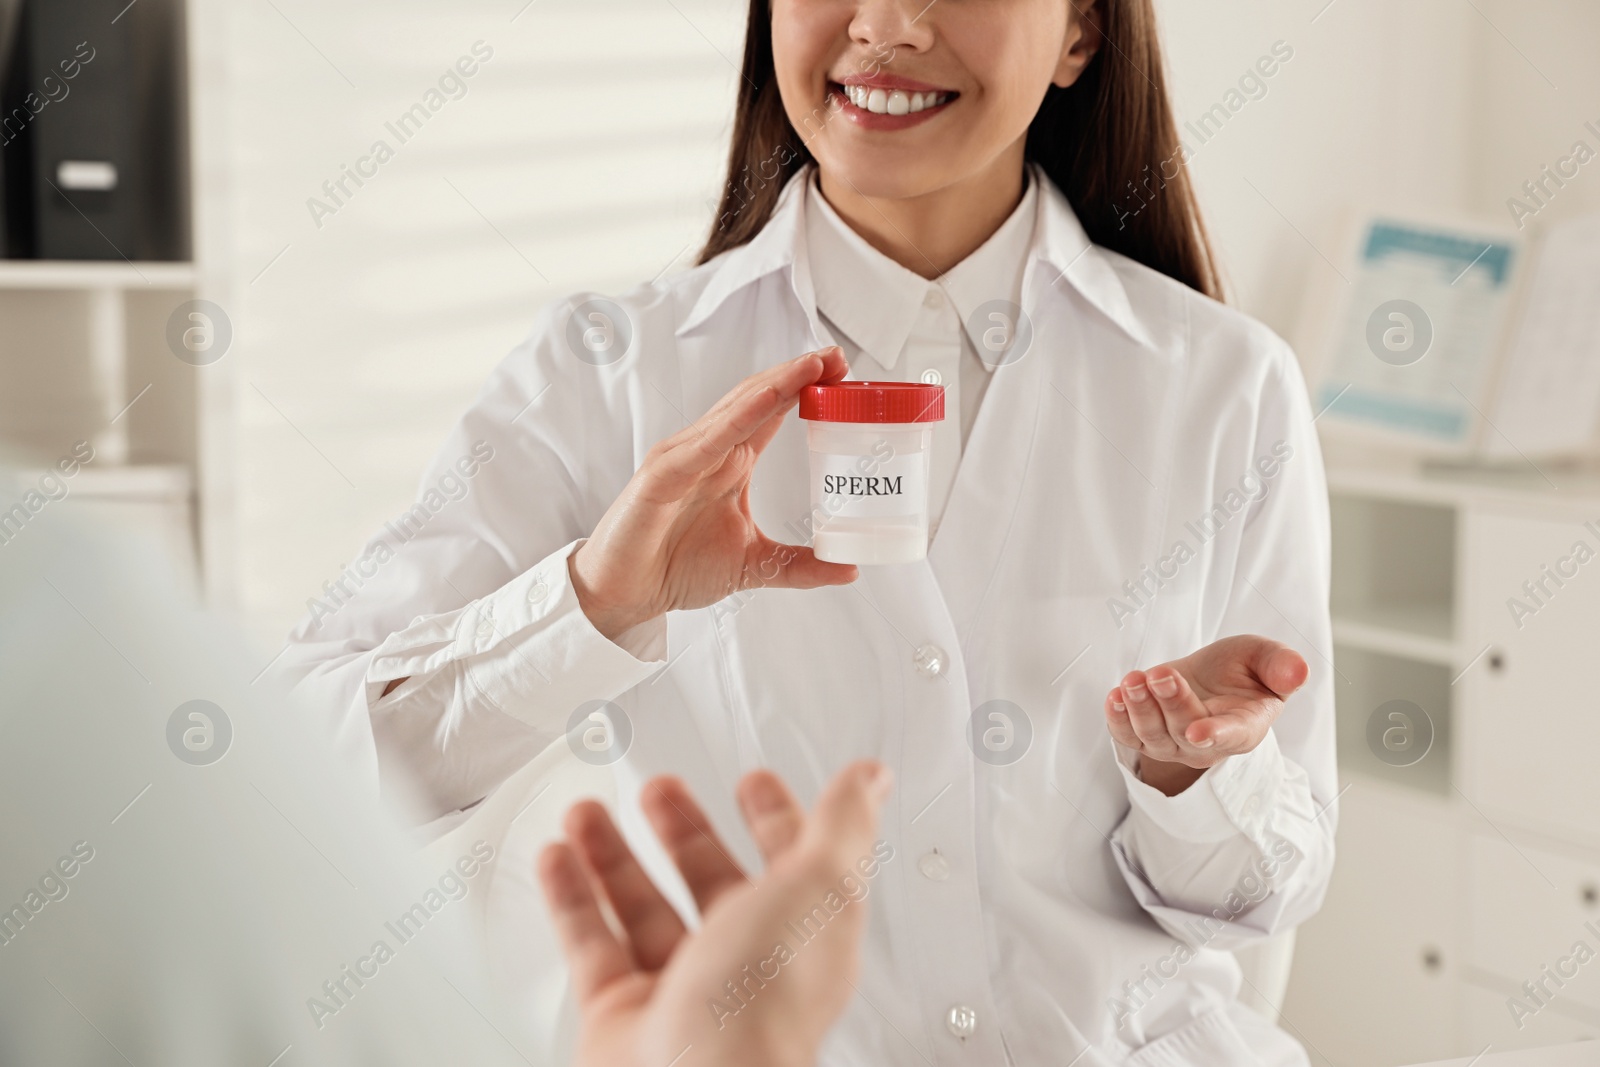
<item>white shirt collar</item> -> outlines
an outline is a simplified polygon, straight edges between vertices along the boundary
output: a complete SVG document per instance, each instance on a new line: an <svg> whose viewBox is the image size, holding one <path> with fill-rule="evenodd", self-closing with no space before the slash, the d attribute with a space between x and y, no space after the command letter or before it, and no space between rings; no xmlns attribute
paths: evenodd
<svg viewBox="0 0 1600 1067"><path fill-rule="evenodd" d="M982 351L981 331L989 322L976 314L983 304L999 300L1019 307L1023 275L1036 222L1039 183L1030 175L1020 204L985 243L944 274L930 282L872 247L839 216L821 193L813 170L806 178L805 230L808 262L818 310L885 368L894 369L930 292L941 292L953 305L977 350ZM993 364L981 361L990 370Z"/></svg>
<svg viewBox="0 0 1600 1067"><path fill-rule="evenodd" d="M1147 348L1156 347L1149 326L1134 312L1110 252L1092 245L1065 196L1036 164L1029 167L1038 198L1037 218L1023 276L1022 310L1033 316L1039 309L1031 305L1034 292L1053 292L1063 281L1092 307L1123 331L1131 340ZM814 165L808 164L788 179L768 222L753 239L716 257L696 271L703 272L691 306L675 331L681 337L701 327L736 293L778 271L787 271L788 283L805 314L815 320L816 308L804 245L806 190ZM1042 285L1028 281L1034 269L1047 280Z"/></svg>

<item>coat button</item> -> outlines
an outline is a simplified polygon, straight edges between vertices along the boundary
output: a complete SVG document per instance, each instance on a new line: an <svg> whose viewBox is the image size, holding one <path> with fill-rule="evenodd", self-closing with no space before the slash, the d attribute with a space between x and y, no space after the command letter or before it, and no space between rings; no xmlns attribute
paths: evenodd
<svg viewBox="0 0 1600 1067"><path fill-rule="evenodd" d="M941 882L949 878L950 868L947 859L935 849L923 855L918 862L918 870L929 880Z"/></svg>
<svg viewBox="0 0 1600 1067"><path fill-rule="evenodd" d="M480 612L480 619L477 626L477 634L481 637L487 637L494 633L494 625L492 613L492 609L487 606Z"/></svg>
<svg viewBox="0 0 1600 1067"><path fill-rule="evenodd" d="M1246 817L1253 817L1260 811L1262 803L1261 798L1258 793L1247 798L1243 805L1243 815Z"/></svg>
<svg viewBox="0 0 1600 1067"><path fill-rule="evenodd" d="M944 306L944 295L936 288L930 288L925 295L923 303L925 307L931 310L936 310Z"/></svg>
<svg viewBox="0 0 1600 1067"><path fill-rule="evenodd" d="M949 1010L946 1020L947 1029L954 1035L963 1039L971 1036L975 1033L977 1025L977 1017L974 1009L965 1005L956 1005Z"/></svg>
<svg viewBox="0 0 1600 1067"><path fill-rule="evenodd" d="M544 601L549 593L549 586L543 575L540 575L528 591L527 598L529 603L536 605Z"/></svg>
<svg viewBox="0 0 1600 1067"><path fill-rule="evenodd" d="M925 643L915 650L914 661L917 670L930 677L936 677L944 673L947 666L947 658L944 650L935 644Z"/></svg>

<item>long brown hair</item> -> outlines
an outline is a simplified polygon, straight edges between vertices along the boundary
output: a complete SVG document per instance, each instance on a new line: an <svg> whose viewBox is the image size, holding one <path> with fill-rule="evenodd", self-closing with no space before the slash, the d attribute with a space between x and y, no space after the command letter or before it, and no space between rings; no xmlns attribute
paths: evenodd
<svg viewBox="0 0 1600 1067"><path fill-rule="evenodd" d="M1180 281L1211 297L1223 299L1223 284L1190 181L1166 87L1163 61L1152 0L1101 0L1092 17L1102 36L1098 52L1071 88L1050 86L1026 136L1026 158L1037 163L1071 203L1090 240ZM775 77L768 0L751 0L727 176L713 228L696 262L702 263L753 238L769 220L784 182L813 158L785 111ZM806 121L826 120L825 108Z"/></svg>

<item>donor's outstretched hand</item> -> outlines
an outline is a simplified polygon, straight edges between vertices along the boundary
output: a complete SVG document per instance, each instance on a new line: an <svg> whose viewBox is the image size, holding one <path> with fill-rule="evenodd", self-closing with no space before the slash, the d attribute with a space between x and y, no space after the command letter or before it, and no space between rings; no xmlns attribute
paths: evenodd
<svg viewBox="0 0 1600 1067"><path fill-rule="evenodd" d="M704 919L692 935L646 875L602 806L590 800L574 806L565 819L566 840L548 846L539 859L539 877L571 971L581 1019L577 1067L719 1067L736 1065L813 1066L822 1038L848 1002L857 972L869 883L891 851L876 839L879 809L891 787L891 773L878 762L862 761L847 767L828 785L809 816L778 777L764 770L743 777L737 795L746 822L767 863L766 872L752 881L732 860L709 821L680 780L663 776L647 783L640 798L646 816L688 885ZM600 904L603 898L616 922L609 922Z"/></svg>

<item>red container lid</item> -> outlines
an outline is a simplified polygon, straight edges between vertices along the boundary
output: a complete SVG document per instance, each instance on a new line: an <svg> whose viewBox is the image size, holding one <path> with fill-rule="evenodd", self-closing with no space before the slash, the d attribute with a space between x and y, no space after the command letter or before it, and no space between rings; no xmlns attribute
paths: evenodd
<svg viewBox="0 0 1600 1067"><path fill-rule="evenodd" d="M942 421L944 417L944 386L920 383L842 381L805 387L800 394L799 414L803 420L860 423L917 423Z"/></svg>

